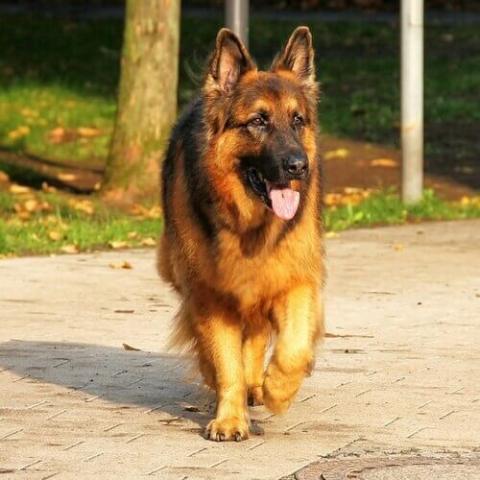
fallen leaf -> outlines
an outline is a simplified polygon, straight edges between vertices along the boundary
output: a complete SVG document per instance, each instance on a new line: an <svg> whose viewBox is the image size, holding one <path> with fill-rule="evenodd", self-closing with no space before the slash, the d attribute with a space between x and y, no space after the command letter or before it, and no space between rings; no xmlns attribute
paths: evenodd
<svg viewBox="0 0 480 480"><path fill-rule="evenodd" d="M138 232L134 231L130 231L132 232L128 232L127 237L130 239L134 239L138 237Z"/></svg>
<svg viewBox="0 0 480 480"><path fill-rule="evenodd" d="M148 208L140 204L135 204L131 207L130 212L133 215L138 216L146 218L156 219L161 217L161 209L158 205L150 208Z"/></svg>
<svg viewBox="0 0 480 480"><path fill-rule="evenodd" d="M42 191L46 192L47 193L53 193L57 192L57 189L55 187L51 186L46 182L42 182Z"/></svg>
<svg viewBox="0 0 480 480"><path fill-rule="evenodd" d="M129 262L125 261L118 263L110 263L109 266L110 268L117 269L131 269L133 268L131 264Z"/></svg>
<svg viewBox="0 0 480 480"><path fill-rule="evenodd" d="M404 245L399 243L393 245L393 249L396 251L400 251L404 249Z"/></svg>
<svg viewBox="0 0 480 480"><path fill-rule="evenodd" d="M73 199L69 201L69 205L73 208L79 211L81 211L91 216L94 212L94 207L92 202L86 199L80 199L82 200L75 199Z"/></svg>
<svg viewBox="0 0 480 480"><path fill-rule="evenodd" d="M136 348L129 345L125 343L122 343L123 348L128 351L141 351L141 349Z"/></svg>
<svg viewBox="0 0 480 480"><path fill-rule="evenodd" d="M19 127L13 130L8 133L8 137L13 140L24 137L30 133L30 128L27 126L19 126Z"/></svg>
<svg viewBox="0 0 480 480"><path fill-rule="evenodd" d="M392 159L388 158L379 158L370 161L370 165L373 167L378 167L395 168L398 166L398 162Z"/></svg>
<svg viewBox="0 0 480 480"><path fill-rule="evenodd" d="M127 242L123 241L111 241L107 243L111 248L116 249L126 248L128 246Z"/></svg>
<svg viewBox="0 0 480 480"><path fill-rule="evenodd" d="M33 212L37 210L39 205L37 200L35 199L30 199L26 201L25 201L23 205L23 207L26 211L31 212Z"/></svg>
<svg viewBox="0 0 480 480"><path fill-rule="evenodd" d="M185 411L192 412L198 412L200 411L198 407L194 406L185 406L183 410Z"/></svg>
<svg viewBox="0 0 480 480"><path fill-rule="evenodd" d="M55 143L54 144L63 142L66 136L66 132L65 128L61 127L57 127L49 132L48 137L51 143Z"/></svg>
<svg viewBox="0 0 480 480"><path fill-rule="evenodd" d="M31 191L29 187L23 186L17 184L13 184L9 186L9 191L14 194L21 194L28 193Z"/></svg>
<svg viewBox="0 0 480 480"><path fill-rule="evenodd" d="M152 237L148 237L143 239L142 238L141 245L146 246L154 246L156 245L156 241Z"/></svg>
<svg viewBox="0 0 480 480"><path fill-rule="evenodd" d="M69 173L59 173L57 176L58 179L64 182L73 181L77 178L76 175Z"/></svg>
<svg viewBox="0 0 480 480"><path fill-rule="evenodd" d="M10 179L8 175L4 172L0 170L0 184L6 184L10 182Z"/></svg>
<svg viewBox="0 0 480 480"><path fill-rule="evenodd" d="M328 206L336 205L340 204L342 197L342 195L337 193L329 193L325 195L324 199L324 203Z"/></svg>
<svg viewBox="0 0 480 480"><path fill-rule="evenodd" d="M325 233L325 238L329 239L330 238L334 238L339 237L339 234L333 231L330 231Z"/></svg>
<svg viewBox="0 0 480 480"><path fill-rule="evenodd" d="M56 241L60 240L63 236L60 232L56 231L50 231L48 234L49 238L54 241Z"/></svg>
<svg viewBox="0 0 480 480"><path fill-rule="evenodd" d="M328 160L336 158L340 158L342 159L347 157L349 153L349 150L344 148L339 148L339 149L327 151L324 155L324 159Z"/></svg>
<svg viewBox="0 0 480 480"><path fill-rule="evenodd" d="M23 108L20 112L23 116L28 117L37 117L39 116L39 112L38 111L27 108Z"/></svg>
<svg viewBox="0 0 480 480"><path fill-rule="evenodd" d="M78 133L81 137L85 137L90 138L98 136L102 134L102 133L99 129L90 127L80 127L76 129Z"/></svg>
<svg viewBox="0 0 480 480"><path fill-rule="evenodd" d="M76 245L72 244L63 246L60 248L61 252L69 254L73 254L78 253L78 248Z"/></svg>

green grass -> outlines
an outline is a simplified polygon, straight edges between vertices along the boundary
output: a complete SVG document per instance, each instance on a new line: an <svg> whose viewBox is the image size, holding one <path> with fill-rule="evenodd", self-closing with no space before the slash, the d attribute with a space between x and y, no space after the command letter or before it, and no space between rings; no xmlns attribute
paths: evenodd
<svg viewBox="0 0 480 480"><path fill-rule="evenodd" d="M94 211L89 214L74 207L86 199L50 193L38 193L14 196L8 193L0 192L0 211L4 212L0 219L0 256L63 253L65 249L74 247L76 251L89 251L109 248L150 246L160 233L162 226L161 220L143 215L134 216L108 209L98 201L90 201ZM447 220L463 218L480 218L480 197L464 202L446 202L440 199L431 191L425 191L422 201L415 205L404 206L396 194L388 192L374 194L358 204L327 208L325 212L325 224L327 231L336 232L352 228L399 224L424 220ZM44 207L22 219L21 213L26 211L21 207L27 201L32 199Z"/></svg>
<svg viewBox="0 0 480 480"><path fill-rule="evenodd" d="M123 24L120 20L77 21L45 17L3 16L0 23L0 148L27 153L73 165L102 166L106 157L114 120ZM399 89L398 28L388 24L359 23L320 23L310 25L315 39L318 77L322 85L320 120L323 130L330 134L394 145L398 140L399 107ZM457 168L478 168L480 116L478 105L478 86L480 82L480 38L477 25L453 27L426 26L426 138L427 168L450 174ZM107 248L115 241L134 247L156 238L161 228L161 220L143 215L134 216L110 210L94 199L91 215L74 207L81 199L53 193L31 192L22 196L0 191L0 255L16 255L56 253L66 246L73 246L80 251ZM405 207L393 192L373 194L361 203L327 209L324 220L329 231L339 231L347 228L401 223L412 221L480 217L480 202L448 203L427 191L419 204ZM193 96L200 83L205 60L212 47L217 29L221 26L221 17L210 20L184 17L182 21L179 103L183 105ZM251 25L251 49L260 66L266 67L296 25L285 21L270 22L254 20ZM25 202L29 199L48 205L46 209L25 214ZM82 127L96 128L100 135L91 138L79 135L77 129ZM52 142L50 133L59 127L68 133L61 142ZM22 179L38 186L42 181L22 175ZM58 239L52 239L52 232L59 234Z"/></svg>
<svg viewBox="0 0 480 480"><path fill-rule="evenodd" d="M0 21L0 146L67 163L101 164L106 156L114 118L123 22L113 19L85 21L18 16L4 16ZM327 133L394 145L398 139L399 107L399 33L397 27L389 24L358 23L319 23L311 25L316 46L318 77L322 84L320 115L322 127ZM474 164L480 154L480 143L476 140L480 122L480 111L477 100L480 81L480 38L476 25L449 26L426 26L426 151L431 165L448 168L460 162ZM210 20L185 17L182 22L179 99L181 106L191 98L199 84L205 60L212 46L221 18ZM253 20L251 27L251 50L261 66L267 66L275 53L296 25L285 21ZM93 127L100 130L101 136L92 139L76 138L54 145L48 138L49 131L59 127L73 129L80 127ZM12 133L22 127L29 127L18 135Z"/></svg>
<svg viewBox="0 0 480 480"><path fill-rule="evenodd" d="M340 231L353 228L400 224L430 220L448 220L480 218L480 196L463 202L448 202L441 199L431 190L425 190L421 201L415 204L409 205L404 205L398 195L392 192L375 193L356 205L350 204L338 207L328 208L325 214L325 226L328 231Z"/></svg>
<svg viewBox="0 0 480 480"><path fill-rule="evenodd" d="M58 253L66 250L88 251L100 249L146 246L152 245L161 230L161 222L157 211L149 219L148 210L146 215L131 215L108 208L98 201L84 198L53 193L34 192L23 195L15 195L5 192L0 192L0 256ZM29 213L25 206L28 201L36 203L36 209ZM84 203L92 209L91 213L80 208Z"/></svg>

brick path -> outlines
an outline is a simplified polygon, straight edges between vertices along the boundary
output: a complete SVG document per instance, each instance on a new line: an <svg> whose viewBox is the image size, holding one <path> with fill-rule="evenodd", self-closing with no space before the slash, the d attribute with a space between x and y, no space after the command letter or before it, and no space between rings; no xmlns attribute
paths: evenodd
<svg viewBox="0 0 480 480"><path fill-rule="evenodd" d="M0 261L0 475L2 479L134 479L138 478L181 479L279 479L320 458L363 454L455 452L472 455L480 449L480 221L465 222L429 224L344 233L328 242L329 272L327 316L329 336L319 354L314 374L306 382L291 410L283 417L273 417L260 406L251 410L258 426L266 432L239 444L206 442L199 433L212 415L211 395L198 388L198 380L191 377L185 357L164 352L164 346L176 301L156 276L153 250L8 260ZM114 269L108 265L126 260L132 264L132 270ZM123 342L141 351L124 350Z"/></svg>

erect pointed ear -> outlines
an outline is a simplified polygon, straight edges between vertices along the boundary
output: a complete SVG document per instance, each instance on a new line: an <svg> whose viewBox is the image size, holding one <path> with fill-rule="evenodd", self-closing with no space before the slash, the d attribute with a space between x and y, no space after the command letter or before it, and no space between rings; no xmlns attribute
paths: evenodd
<svg viewBox="0 0 480 480"><path fill-rule="evenodd" d="M274 60L271 69L272 71L283 70L289 70L296 74L299 79L306 83L315 83L314 52L312 42L312 36L308 27L304 26L300 26L292 33L286 45L280 53Z"/></svg>
<svg viewBox="0 0 480 480"><path fill-rule="evenodd" d="M247 50L239 38L230 30L226 28L222 28L217 35L215 49L210 59L208 75L221 90L227 93L231 92L243 74L250 70L255 69L256 67Z"/></svg>

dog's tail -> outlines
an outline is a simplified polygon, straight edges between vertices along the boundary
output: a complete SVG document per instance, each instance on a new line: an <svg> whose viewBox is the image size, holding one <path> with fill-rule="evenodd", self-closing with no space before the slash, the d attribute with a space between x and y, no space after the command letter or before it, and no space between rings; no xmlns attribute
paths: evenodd
<svg viewBox="0 0 480 480"><path fill-rule="evenodd" d="M172 349L183 352L192 352L195 348L196 343L195 336L193 329L192 318L189 309L184 301L175 317L174 322L175 324L172 332L168 340L167 346L169 350Z"/></svg>

